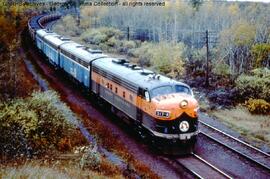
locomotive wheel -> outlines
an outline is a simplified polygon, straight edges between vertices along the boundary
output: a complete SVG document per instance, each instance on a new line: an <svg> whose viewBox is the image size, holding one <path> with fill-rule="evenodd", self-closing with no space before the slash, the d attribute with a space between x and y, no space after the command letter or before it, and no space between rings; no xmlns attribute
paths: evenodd
<svg viewBox="0 0 270 179"><path fill-rule="evenodd" d="M148 134L147 144L151 144L148 146L150 146L150 150L154 153L156 154L160 154L162 153L161 150L160 145L159 145L156 137L152 134Z"/></svg>
<svg viewBox="0 0 270 179"><path fill-rule="evenodd" d="M195 139L192 139L189 150L190 153L193 153L194 152L197 140L197 138L193 138Z"/></svg>
<svg viewBox="0 0 270 179"><path fill-rule="evenodd" d="M140 140L141 138L143 142L146 143L147 141L147 133L146 133L144 128L139 124L135 124L135 130L138 135L140 138Z"/></svg>

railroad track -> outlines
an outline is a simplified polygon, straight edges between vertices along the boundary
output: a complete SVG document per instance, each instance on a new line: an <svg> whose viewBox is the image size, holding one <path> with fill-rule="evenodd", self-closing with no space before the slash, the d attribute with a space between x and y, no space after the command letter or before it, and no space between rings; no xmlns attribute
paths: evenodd
<svg viewBox="0 0 270 179"><path fill-rule="evenodd" d="M200 126L201 133L215 142L220 144L233 151L262 167L270 172L270 155L246 143L215 128L199 120L201 127ZM208 162L196 154L192 154L189 156L181 158L173 159L173 161L187 170L196 178L233 178L218 168ZM47 26L52 29L53 22Z"/></svg>
<svg viewBox="0 0 270 179"><path fill-rule="evenodd" d="M270 155L246 143L222 131L202 121L199 121L200 127L199 125L200 131L200 133L216 143L217 143L234 152L262 168L269 172L270 172Z"/></svg>
<svg viewBox="0 0 270 179"><path fill-rule="evenodd" d="M227 174L213 165L208 162L199 156L195 154L191 154L191 155L185 157L181 157L173 160L175 163L179 165L186 170L196 178L201 178L199 179L206 178L216 178L220 179L223 178L227 178L231 179L232 177Z"/></svg>

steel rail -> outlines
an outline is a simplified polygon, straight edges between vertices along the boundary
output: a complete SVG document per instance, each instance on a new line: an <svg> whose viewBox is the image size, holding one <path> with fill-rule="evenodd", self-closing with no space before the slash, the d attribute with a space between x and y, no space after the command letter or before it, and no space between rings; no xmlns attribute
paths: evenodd
<svg viewBox="0 0 270 179"><path fill-rule="evenodd" d="M265 169L269 171L270 171L270 168L269 167L265 165L260 162L257 161L253 159L247 155L233 148L232 148L226 144L217 139L216 139L213 137L201 131L200 132L199 134L201 134L205 136L211 140L223 146L232 151L245 158L252 162L253 162Z"/></svg>
<svg viewBox="0 0 270 179"><path fill-rule="evenodd" d="M254 150L255 150L260 153L268 157L270 157L270 154L267 153L247 143L237 138L222 131L204 122L200 120L198 121L205 126L206 126L211 129L216 131L234 140Z"/></svg>
<svg viewBox="0 0 270 179"><path fill-rule="evenodd" d="M173 161L182 167L189 172L196 178L201 179L205 179L203 177L193 170L189 168L180 162L176 159L173 160Z"/></svg>
<svg viewBox="0 0 270 179"><path fill-rule="evenodd" d="M213 169L219 173L227 178L232 179L234 178L230 176L221 170L210 163L199 156L197 154L193 153L192 155L199 160L206 164Z"/></svg>
<svg viewBox="0 0 270 179"><path fill-rule="evenodd" d="M192 157L199 161L200 162L204 164L208 167L212 169L212 170L225 177L226 178L230 179L234 178L230 176L221 170L216 167L212 164L207 161L196 154L192 153L191 156ZM192 169L189 167L188 167L180 161L178 160L180 159L173 159L174 162L182 167L189 172L196 178L203 179L204 177L197 172ZM188 160L187 158L186 160Z"/></svg>

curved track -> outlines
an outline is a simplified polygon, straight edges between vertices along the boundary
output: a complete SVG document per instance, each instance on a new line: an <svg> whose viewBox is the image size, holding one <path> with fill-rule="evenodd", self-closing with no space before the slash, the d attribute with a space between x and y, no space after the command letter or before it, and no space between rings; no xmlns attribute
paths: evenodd
<svg viewBox="0 0 270 179"><path fill-rule="evenodd" d="M218 144L221 145L254 163L264 169L270 172L270 155L248 144L213 127L201 121L199 121L200 128L201 134ZM169 159L171 160L182 168L183 168L193 176L196 178L232 178L232 177L208 162L196 154L193 154L188 156L175 159ZM50 22L47 27L51 28L55 22Z"/></svg>

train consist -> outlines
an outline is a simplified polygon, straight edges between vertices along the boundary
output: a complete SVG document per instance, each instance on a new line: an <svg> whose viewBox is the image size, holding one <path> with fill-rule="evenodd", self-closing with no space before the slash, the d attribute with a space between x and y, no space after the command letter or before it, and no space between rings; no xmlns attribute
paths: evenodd
<svg viewBox="0 0 270 179"><path fill-rule="evenodd" d="M197 114L198 108L198 104L193 95L192 91L188 85L155 73L130 63L125 59L112 58L104 54L99 50L93 50L55 33L44 29L43 24L54 20L61 17L59 14L50 15L36 16L31 19L28 24L30 34L36 46L46 57L49 62L56 68L64 72L64 74L69 76L77 82L76 84L83 86L89 93L108 105L111 111L116 114L119 118L131 124L130 126L136 128L143 138L149 140L166 153L185 153L193 150L198 132L198 119Z"/></svg>

